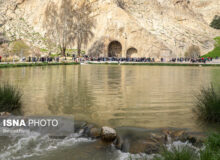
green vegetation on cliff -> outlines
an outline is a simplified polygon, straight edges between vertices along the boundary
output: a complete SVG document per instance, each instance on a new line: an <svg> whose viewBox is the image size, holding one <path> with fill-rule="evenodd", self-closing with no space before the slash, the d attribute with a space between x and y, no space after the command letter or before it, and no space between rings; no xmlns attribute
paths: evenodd
<svg viewBox="0 0 220 160"><path fill-rule="evenodd" d="M215 16L213 20L210 25L212 27L216 29L220 29L220 16L216 15Z"/></svg>
<svg viewBox="0 0 220 160"><path fill-rule="evenodd" d="M214 50L213 50L207 54L203 56L201 56L205 58L208 57L212 57L213 58L220 57L220 37L216 37L214 40L216 41L215 47Z"/></svg>

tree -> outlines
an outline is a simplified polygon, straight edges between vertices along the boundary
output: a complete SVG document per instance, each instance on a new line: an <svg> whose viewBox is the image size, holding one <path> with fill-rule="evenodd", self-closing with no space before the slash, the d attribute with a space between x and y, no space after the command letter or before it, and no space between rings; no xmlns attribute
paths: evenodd
<svg viewBox="0 0 220 160"><path fill-rule="evenodd" d="M30 53L30 48L24 41L20 40L17 40L13 42L9 45L11 46L10 49L11 47L10 53L11 51L12 55L17 55L17 56L19 55L24 56L28 56Z"/></svg>
<svg viewBox="0 0 220 160"><path fill-rule="evenodd" d="M193 58L194 59L199 57L201 53L200 52L200 48L197 46L193 45L189 47L185 54L185 57L189 58Z"/></svg>
<svg viewBox="0 0 220 160"><path fill-rule="evenodd" d="M213 20L210 25L212 27L216 29L220 29L220 16L216 15L215 16Z"/></svg>
<svg viewBox="0 0 220 160"><path fill-rule="evenodd" d="M84 1L81 6L78 7L73 9L73 15L74 23L72 28L73 30L73 40L76 41L77 49L78 56L80 56L81 52L82 44L87 45L90 38L91 38L94 36L92 30L94 27L94 20L92 16L91 15L91 5L89 1L88 3Z"/></svg>
<svg viewBox="0 0 220 160"><path fill-rule="evenodd" d="M55 40L59 47L62 54L63 55L65 55L67 47L73 45L76 41L78 56L80 56L82 45L82 44L87 45L90 38L93 36L92 29L94 26L93 17L89 16L91 15L91 3L86 1L83 2L82 5L78 6L73 5L73 3L69 0L62 0L62 3L60 9L60 11L58 7L54 2L50 2L46 9L45 14L46 19L45 20L45 27L49 36L50 36Z"/></svg>
<svg viewBox="0 0 220 160"><path fill-rule="evenodd" d="M47 32L47 33L55 42L59 47L61 53L64 57L66 54L66 50L68 45L70 45L71 41L71 27L73 24L71 11L72 9L71 1L69 0L63 0L61 5L60 10L59 10L57 5L53 2L50 2L47 7L45 13L45 20L44 27L46 28Z"/></svg>

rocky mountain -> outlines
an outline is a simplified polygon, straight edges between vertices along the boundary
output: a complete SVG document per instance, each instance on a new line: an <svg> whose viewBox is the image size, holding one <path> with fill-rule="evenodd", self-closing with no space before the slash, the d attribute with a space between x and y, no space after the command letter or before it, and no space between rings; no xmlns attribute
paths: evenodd
<svg viewBox="0 0 220 160"><path fill-rule="evenodd" d="M94 19L94 28L92 29L93 35L89 40L88 45L82 45L87 54L94 56L111 56L112 54L124 57L129 56L138 57L154 57L156 58L163 57L167 58L183 56L190 46L194 45L199 47L202 55L208 52L214 48L214 37L220 36L220 31L212 28L209 25L216 14L220 15L220 0L89 0L92 7L91 15ZM29 45L43 49L53 48L53 52L58 52L58 48L52 38L47 35L47 31L50 26L46 27L45 26L47 20L46 13L47 6L52 3L56 4L58 11L61 7L62 0L0 0L0 9L1 15L0 20L0 24L5 24L0 28L0 32L4 31L11 40L20 39L25 40ZM80 6L83 0L71 0L73 5ZM77 48L73 42L72 48Z"/></svg>

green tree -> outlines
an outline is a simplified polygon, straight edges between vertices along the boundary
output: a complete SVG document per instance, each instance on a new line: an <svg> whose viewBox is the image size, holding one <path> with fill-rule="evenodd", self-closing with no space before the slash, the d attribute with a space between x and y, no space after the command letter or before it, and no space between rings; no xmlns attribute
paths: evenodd
<svg viewBox="0 0 220 160"><path fill-rule="evenodd" d="M30 48L25 42L21 40L18 40L11 43L11 51L10 52L15 55L17 55L22 54L27 56L29 54Z"/></svg>
<svg viewBox="0 0 220 160"><path fill-rule="evenodd" d="M220 29L220 16L216 15L215 16L213 20L210 25L212 27L216 29Z"/></svg>

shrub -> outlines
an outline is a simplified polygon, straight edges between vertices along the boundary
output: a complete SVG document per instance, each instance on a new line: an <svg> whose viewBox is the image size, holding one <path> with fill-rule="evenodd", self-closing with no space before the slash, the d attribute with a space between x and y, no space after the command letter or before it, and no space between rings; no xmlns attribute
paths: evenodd
<svg viewBox="0 0 220 160"><path fill-rule="evenodd" d="M214 89L212 84L211 86L206 88L202 88L199 95L197 96L196 97L197 101L196 102L196 106L194 110L198 117L199 118L207 122L214 122L219 123L220 121L220 96Z"/></svg>
<svg viewBox="0 0 220 160"><path fill-rule="evenodd" d="M20 91L16 88L8 84L4 84L0 86L0 112L11 112L17 110L19 110L21 106L21 99L22 95Z"/></svg>
<svg viewBox="0 0 220 160"><path fill-rule="evenodd" d="M210 25L212 27L216 29L220 29L220 16L216 15L215 16L213 20Z"/></svg>
<svg viewBox="0 0 220 160"><path fill-rule="evenodd" d="M185 57L190 58L194 58L192 59L200 57L201 52L200 54L200 48L197 46L193 45L189 47L185 54Z"/></svg>
<svg viewBox="0 0 220 160"><path fill-rule="evenodd" d="M117 6L121 8L121 9L125 9L126 5L126 2L123 0L116 0L116 2Z"/></svg>

